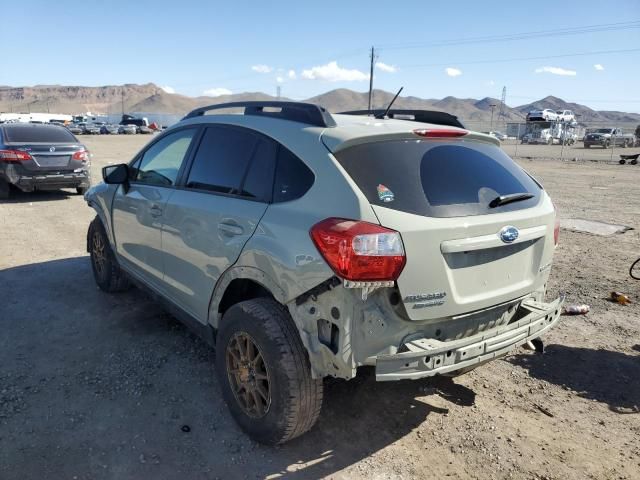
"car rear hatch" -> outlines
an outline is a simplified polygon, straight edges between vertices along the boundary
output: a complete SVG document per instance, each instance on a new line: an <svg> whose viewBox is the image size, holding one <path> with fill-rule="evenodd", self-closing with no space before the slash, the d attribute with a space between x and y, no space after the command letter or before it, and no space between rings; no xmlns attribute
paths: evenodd
<svg viewBox="0 0 640 480"><path fill-rule="evenodd" d="M30 155L30 159L25 159L19 162L26 171L34 173L55 173L72 172L85 166L88 160L88 155L80 153L85 151L85 147L64 127L45 125L27 125L4 129L4 149L26 152Z"/></svg>
<svg viewBox="0 0 640 480"><path fill-rule="evenodd" d="M555 214L552 204L538 183L519 167L494 143L472 139L423 139L416 137L363 143L334 152L335 157L367 198L382 226L400 231L406 255L406 264L397 282L407 313L412 320L425 320L462 315L518 299L543 286L546 279L554 247L553 234ZM511 201L520 193L519 200Z"/></svg>

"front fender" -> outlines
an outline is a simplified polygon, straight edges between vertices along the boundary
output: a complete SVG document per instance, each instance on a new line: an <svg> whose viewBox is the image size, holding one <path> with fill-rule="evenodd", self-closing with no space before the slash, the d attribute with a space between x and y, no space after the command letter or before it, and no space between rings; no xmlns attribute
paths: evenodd
<svg viewBox="0 0 640 480"><path fill-rule="evenodd" d="M111 246L115 253L115 237L113 232L113 228L111 214L111 207L113 198L118 186L110 185L103 183L99 183L91 188L85 193L84 198L88 205L95 210L104 227Z"/></svg>

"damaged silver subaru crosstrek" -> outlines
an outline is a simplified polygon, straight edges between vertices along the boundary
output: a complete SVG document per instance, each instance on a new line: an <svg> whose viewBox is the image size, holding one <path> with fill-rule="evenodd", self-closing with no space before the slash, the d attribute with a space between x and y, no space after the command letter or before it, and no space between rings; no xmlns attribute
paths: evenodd
<svg viewBox="0 0 640 480"><path fill-rule="evenodd" d="M216 346L216 361L223 395L236 421L253 439L270 444L284 443L312 428L322 404L323 377L353 378L359 366L375 366L377 380L419 379L439 374L458 375L501 356L544 333L558 322L562 300L545 301L545 290L559 233L554 206L540 184L507 157L494 137L468 131L451 114L423 111L352 112L331 115L316 105L288 102L244 102L199 108L153 140L130 163L105 167L102 182L86 193L86 201L98 214L89 227L87 243L97 284L108 293L123 290L132 283L144 287L177 316Z"/></svg>

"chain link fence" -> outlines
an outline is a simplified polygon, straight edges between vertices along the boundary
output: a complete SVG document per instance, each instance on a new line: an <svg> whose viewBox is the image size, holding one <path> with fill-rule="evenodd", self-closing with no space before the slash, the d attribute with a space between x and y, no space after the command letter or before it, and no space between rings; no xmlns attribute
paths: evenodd
<svg viewBox="0 0 640 480"><path fill-rule="evenodd" d="M494 132L500 137L503 149L513 158L522 158L559 159L567 161L583 161L613 163L619 163L624 156L640 153L640 133L640 125L596 122L581 122L569 128L561 122L543 122L469 121L462 120L464 125L471 130L489 133ZM594 133L598 135L597 139L588 135ZM629 158L625 163L632 163Z"/></svg>

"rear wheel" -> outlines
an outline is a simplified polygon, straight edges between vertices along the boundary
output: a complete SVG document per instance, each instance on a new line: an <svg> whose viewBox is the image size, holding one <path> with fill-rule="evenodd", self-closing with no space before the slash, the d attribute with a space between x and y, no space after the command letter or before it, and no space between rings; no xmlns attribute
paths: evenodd
<svg viewBox="0 0 640 480"><path fill-rule="evenodd" d="M88 191L89 187L78 187L77 186L76 191L78 195L83 195Z"/></svg>
<svg viewBox="0 0 640 480"><path fill-rule="evenodd" d="M216 365L223 395L231 414L239 425L252 439L265 444L282 444L304 433L313 427L320 413L323 390L322 379L312 379L309 358L287 309L270 298L259 298L238 303L230 308L224 315L216 341Z"/></svg>
<svg viewBox="0 0 640 480"><path fill-rule="evenodd" d="M124 271L122 271L116 260L112 250L103 225L97 216L90 224L88 232L88 244L94 278L99 288L104 291L111 293L125 290L130 287L130 283Z"/></svg>

